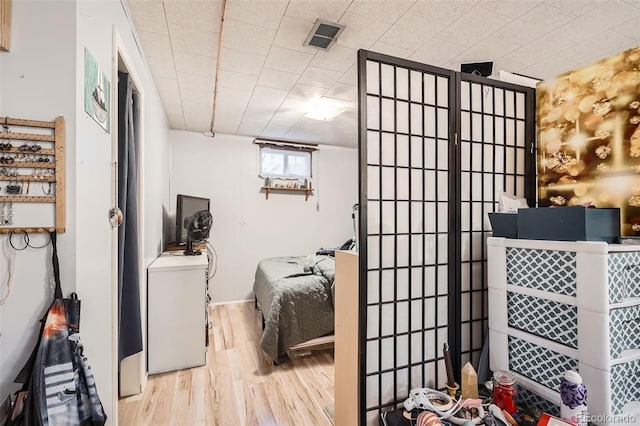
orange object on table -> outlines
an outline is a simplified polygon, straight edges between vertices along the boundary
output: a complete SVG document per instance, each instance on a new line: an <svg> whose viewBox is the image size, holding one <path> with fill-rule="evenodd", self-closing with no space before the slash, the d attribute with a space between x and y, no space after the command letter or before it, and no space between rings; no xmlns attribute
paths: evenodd
<svg viewBox="0 0 640 426"><path fill-rule="evenodd" d="M573 426L569 423L563 420L550 415L546 413L543 413L540 418L537 424L537 426Z"/></svg>

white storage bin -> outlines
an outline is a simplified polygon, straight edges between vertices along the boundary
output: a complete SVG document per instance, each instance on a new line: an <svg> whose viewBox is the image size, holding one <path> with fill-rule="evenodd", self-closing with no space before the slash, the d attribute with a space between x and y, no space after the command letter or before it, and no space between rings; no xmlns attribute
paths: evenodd
<svg viewBox="0 0 640 426"><path fill-rule="evenodd" d="M589 412L602 420L594 423L612 425L611 418L640 413L640 246L613 245L601 242L573 242L518 240L499 238L488 238L490 365L493 370L509 370L515 373L521 386L528 392L533 392L551 403L559 404L559 388L561 375L568 369L577 370L582 376L589 393Z"/></svg>

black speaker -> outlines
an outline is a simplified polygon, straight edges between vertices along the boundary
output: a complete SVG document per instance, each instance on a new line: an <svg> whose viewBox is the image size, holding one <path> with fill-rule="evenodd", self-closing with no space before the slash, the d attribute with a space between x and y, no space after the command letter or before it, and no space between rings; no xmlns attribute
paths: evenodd
<svg viewBox="0 0 640 426"><path fill-rule="evenodd" d="M493 67L493 62L479 62L477 63L473 63L461 64L461 72L466 73L487 77L491 75Z"/></svg>

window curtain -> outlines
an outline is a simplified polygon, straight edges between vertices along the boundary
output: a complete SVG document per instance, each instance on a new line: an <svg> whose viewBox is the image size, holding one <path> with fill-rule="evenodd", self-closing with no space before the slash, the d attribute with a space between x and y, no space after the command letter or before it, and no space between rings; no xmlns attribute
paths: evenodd
<svg viewBox="0 0 640 426"><path fill-rule="evenodd" d="M137 190L137 153L136 128L138 95L133 92L132 83L128 73L119 72L118 91L118 204L123 213L123 221L118 230L118 282L119 290L118 297L119 361L143 350L142 337L139 276L138 229Z"/></svg>

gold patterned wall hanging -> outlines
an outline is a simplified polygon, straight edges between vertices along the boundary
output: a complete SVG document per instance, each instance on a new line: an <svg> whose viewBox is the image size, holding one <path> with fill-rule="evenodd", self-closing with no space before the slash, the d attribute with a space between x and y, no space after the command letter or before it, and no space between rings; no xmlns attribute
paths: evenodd
<svg viewBox="0 0 640 426"><path fill-rule="evenodd" d="M640 235L640 46L582 68L564 73L553 79L538 83L537 90L538 150L538 186L540 206L571 206L590 202L597 207L621 207L622 235Z"/></svg>

